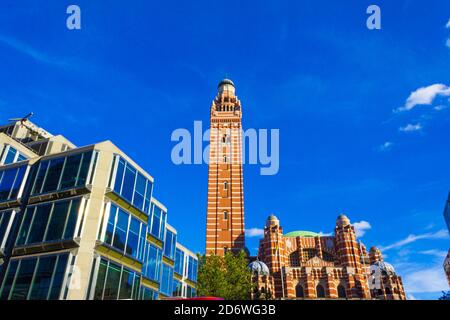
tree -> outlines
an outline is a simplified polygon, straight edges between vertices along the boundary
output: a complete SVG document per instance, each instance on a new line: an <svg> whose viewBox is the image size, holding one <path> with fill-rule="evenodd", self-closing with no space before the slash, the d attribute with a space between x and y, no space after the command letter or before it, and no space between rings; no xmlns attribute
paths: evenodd
<svg viewBox="0 0 450 320"><path fill-rule="evenodd" d="M237 255L227 251L224 257L215 255L205 256L199 256L199 266L197 287L199 296L211 296L220 297L229 300L246 299L250 299L253 286L251 279L251 271L247 268L248 262L247 257L244 251L240 251Z"/></svg>

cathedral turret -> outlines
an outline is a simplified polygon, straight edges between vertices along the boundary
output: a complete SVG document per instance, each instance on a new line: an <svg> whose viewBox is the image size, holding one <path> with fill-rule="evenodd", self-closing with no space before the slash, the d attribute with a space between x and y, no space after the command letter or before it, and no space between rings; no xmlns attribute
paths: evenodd
<svg viewBox="0 0 450 320"><path fill-rule="evenodd" d="M381 251L377 247L373 246L373 248L372 246L369 253L370 263L370 264L374 264L376 262L383 261L383 257Z"/></svg>

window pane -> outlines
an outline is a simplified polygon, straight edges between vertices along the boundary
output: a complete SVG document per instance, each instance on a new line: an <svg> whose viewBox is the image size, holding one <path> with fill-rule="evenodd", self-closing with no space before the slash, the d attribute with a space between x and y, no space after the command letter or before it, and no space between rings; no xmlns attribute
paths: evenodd
<svg viewBox="0 0 450 320"><path fill-rule="evenodd" d="M128 226L128 220L129 216L126 212L119 208L117 221L114 238L113 246L117 248L117 249L124 250L125 248L126 238Z"/></svg>
<svg viewBox="0 0 450 320"><path fill-rule="evenodd" d="M110 210L108 222L106 230L104 242L110 245L112 245L113 236L114 232L114 228L117 211L118 208L116 206L112 205L110 206Z"/></svg>
<svg viewBox="0 0 450 320"><path fill-rule="evenodd" d="M57 264L54 275L52 285L51 284L49 299L52 300L59 299L60 294L65 274L68 258L69 254L62 254L64 255L59 255L58 258Z"/></svg>
<svg viewBox="0 0 450 320"><path fill-rule="evenodd" d="M7 155L4 162L5 165L13 163L14 161L15 155L16 157L17 150L11 147L10 147L8 151Z"/></svg>
<svg viewBox="0 0 450 320"><path fill-rule="evenodd" d="M139 234L141 223L136 218L132 217L131 216L130 227L130 231L129 229L127 244L126 249L126 253L136 258L139 238Z"/></svg>
<svg viewBox="0 0 450 320"><path fill-rule="evenodd" d="M81 201L80 197L79 199L76 199L72 200L72 205L71 203L70 211L68 216L66 228L64 234L64 239L70 239L74 238L74 234L77 221L78 217L78 213Z"/></svg>
<svg viewBox="0 0 450 320"><path fill-rule="evenodd" d="M82 156L82 154L78 154L67 157L67 158L62 177L61 184L60 188L63 189L75 186L79 169Z"/></svg>
<svg viewBox="0 0 450 320"><path fill-rule="evenodd" d="M42 185L45 177L46 171L48 167L49 161L44 161L46 162L41 162L39 168L38 172L36 176L34 187L32 193L32 194L36 194L41 193Z"/></svg>
<svg viewBox="0 0 450 320"><path fill-rule="evenodd" d="M155 205L153 205L153 218L151 230L151 234L159 238L160 236L160 232L161 216L162 212L160 208Z"/></svg>
<svg viewBox="0 0 450 320"><path fill-rule="evenodd" d="M122 196L126 199L131 203L132 201L134 186L136 174L136 170L129 165L127 164L125 171L124 181L122 189Z"/></svg>
<svg viewBox="0 0 450 320"><path fill-rule="evenodd" d="M50 161L50 162L47 175L44 184L42 192L46 192L53 191L57 190L62 168L64 163L64 158L58 158Z"/></svg>
<svg viewBox="0 0 450 320"><path fill-rule="evenodd" d="M10 199L16 199L18 195L19 190L22 183L26 168L27 167L23 166L19 168L15 179L14 185L11 192Z"/></svg>
<svg viewBox="0 0 450 320"><path fill-rule="evenodd" d="M102 259L100 262L99 268L97 276L97 281L94 294L94 300L101 300L103 295L104 283L106 275L107 269L107 261Z"/></svg>
<svg viewBox="0 0 450 320"><path fill-rule="evenodd" d="M10 261L7 272L6 276L4 277L4 281L2 290L0 293L0 300L7 300L9 296L12 284L13 284L14 279L17 269L18 265L18 261L16 260L12 260L14 261Z"/></svg>
<svg viewBox="0 0 450 320"><path fill-rule="evenodd" d="M1 178L0 185L0 201L5 201L10 199L9 196L15 180L17 172L16 168L12 169L8 170L2 171L3 174Z"/></svg>
<svg viewBox="0 0 450 320"><path fill-rule="evenodd" d="M18 272L12 293L11 298L13 300L26 300L31 283L36 263L37 259L33 259L25 259L21 260Z"/></svg>
<svg viewBox="0 0 450 320"><path fill-rule="evenodd" d="M84 153L83 154L83 158L81 164L80 170L76 186L82 186L86 184L87 178L88 173L92 156L92 151Z"/></svg>
<svg viewBox="0 0 450 320"><path fill-rule="evenodd" d="M134 278L134 273L131 272L126 269L123 269L122 275L120 288L119 299L131 299L132 295L133 282Z"/></svg>
<svg viewBox="0 0 450 320"><path fill-rule="evenodd" d="M27 244L41 242L43 241L45 231L49 217L50 212L52 205L50 204L41 205L36 207L36 209L29 236L28 237Z"/></svg>
<svg viewBox="0 0 450 320"><path fill-rule="evenodd" d="M116 178L114 187L114 191L119 194L121 194L121 188L123 179L123 175L125 166L124 160L121 158L120 157L117 169Z"/></svg>
<svg viewBox="0 0 450 320"><path fill-rule="evenodd" d="M34 300L43 300L47 299L48 292L50 287L51 281L52 276L57 256L50 256L48 257L43 257L39 259L38 266L29 299Z"/></svg>
<svg viewBox="0 0 450 320"><path fill-rule="evenodd" d="M65 224L69 207L70 201L64 201L62 202L58 202L54 204L53 211L50 220L48 230L45 241L50 241L55 240L62 239Z"/></svg>
<svg viewBox="0 0 450 320"><path fill-rule="evenodd" d="M119 283L120 279L121 272L121 268L120 266L110 262L108 267L107 276L104 292L104 300L116 300L118 296Z"/></svg>
<svg viewBox="0 0 450 320"><path fill-rule="evenodd" d="M31 207L26 209L20 231L19 232L17 240L16 245L24 245L31 225L31 222L35 208L36 207Z"/></svg>
<svg viewBox="0 0 450 320"><path fill-rule="evenodd" d="M134 196L133 205L141 210L143 210L144 200L146 185L146 180L144 176L140 173L137 174L136 182L136 186Z"/></svg>

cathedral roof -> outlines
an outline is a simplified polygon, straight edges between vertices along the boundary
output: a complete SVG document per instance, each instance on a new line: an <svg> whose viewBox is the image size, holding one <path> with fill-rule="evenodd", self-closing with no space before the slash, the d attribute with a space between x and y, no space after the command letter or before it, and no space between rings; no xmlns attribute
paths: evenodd
<svg viewBox="0 0 450 320"><path fill-rule="evenodd" d="M313 237L320 236L320 234L310 231L304 231L301 230L297 231L293 231L288 233L283 236L285 237Z"/></svg>
<svg viewBox="0 0 450 320"><path fill-rule="evenodd" d="M253 272L251 273L255 273L259 275L269 275L269 269L265 263L261 261L257 260L252 262L248 265L248 268Z"/></svg>

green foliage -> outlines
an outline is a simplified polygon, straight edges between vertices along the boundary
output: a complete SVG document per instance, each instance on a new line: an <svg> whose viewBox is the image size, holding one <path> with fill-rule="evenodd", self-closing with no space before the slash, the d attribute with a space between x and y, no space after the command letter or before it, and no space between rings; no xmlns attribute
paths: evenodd
<svg viewBox="0 0 450 320"><path fill-rule="evenodd" d="M247 257L243 250L236 254L227 251L224 257L214 255L206 256L199 256L198 284L197 284L198 296L209 296L220 297L229 300L250 299L253 286L251 279L251 271L247 268L248 262Z"/></svg>

